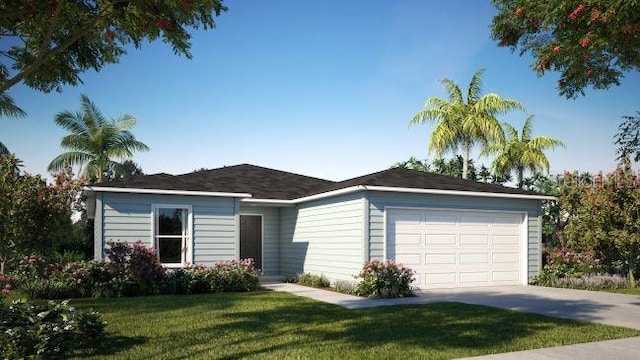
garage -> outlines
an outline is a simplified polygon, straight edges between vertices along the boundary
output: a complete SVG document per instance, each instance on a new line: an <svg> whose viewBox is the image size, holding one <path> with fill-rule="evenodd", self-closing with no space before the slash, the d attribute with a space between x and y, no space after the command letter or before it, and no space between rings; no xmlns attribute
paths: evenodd
<svg viewBox="0 0 640 360"><path fill-rule="evenodd" d="M433 209L386 209L386 248L387 258L403 264L414 270L416 279L414 286L421 289L488 286L526 284L526 259L524 245L524 213L493 211Z"/></svg>

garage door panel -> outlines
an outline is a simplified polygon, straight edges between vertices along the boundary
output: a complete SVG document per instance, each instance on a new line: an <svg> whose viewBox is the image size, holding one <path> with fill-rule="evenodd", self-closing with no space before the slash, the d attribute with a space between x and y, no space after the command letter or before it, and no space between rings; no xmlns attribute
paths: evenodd
<svg viewBox="0 0 640 360"><path fill-rule="evenodd" d="M455 234L431 234L427 233L425 236L425 243L427 246L434 245L455 245L457 241L458 236Z"/></svg>
<svg viewBox="0 0 640 360"><path fill-rule="evenodd" d="M519 259L519 253L515 252L507 253L498 253L494 252L492 255L492 262L495 264L516 264L520 262Z"/></svg>
<svg viewBox="0 0 640 360"><path fill-rule="evenodd" d="M425 273L426 279L423 284L428 286L432 285L433 286L439 286L446 287L455 286L457 282L456 279L456 272L453 271L449 272L429 272Z"/></svg>
<svg viewBox="0 0 640 360"><path fill-rule="evenodd" d="M500 246L509 245L517 246L519 243L519 236L517 235L493 235L492 238L492 244Z"/></svg>
<svg viewBox="0 0 640 360"><path fill-rule="evenodd" d="M400 253L396 254L396 262L410 267L411 268L415 267L417 265L421 266L422 264L423 266L422 260L421 262L422 257L420 253Z"/></svg>
<svg viewBox="0 0 640 360"><path fill-rule="evenodd" d="M417 246L421 245L422 241L422 234L419 233L409 234L402 233L398 233L395 238L395 242L397 245L406 246Z"/></svg>
<svg viewBox="0 0 640 360"><path fill-rule="evenodd" d="M460 245L462 246L466 246L489 245L489 235L487 234L460 234Z"/></svg>
<svg viewBox="0 0 640 360"><path fill-rule="evenodd" d="M523 278L521 258L523 217L519 214L483 211L429 210L409 210L391 209L388 215L387 234L387 256L413 269L416 277L414 286L424 288L442 288L520 284Z"/></svg>
<svg viewBox="0 0 640 360"><path fill-rule="evenodd" d="M434 265L456 265L456 253L425 253L425 263L427 266Z"/></svg>
<svg viewBox="0 0 640 360"><path fill-rule="evenodd" d="M486 253L461 253L460 255L460 259L459 264L463 265L468 264L485 264L485 265L489 263L489 253L484 252Z"/></svg>
<svg viewBox="0 0 640 360"><path fill-rule="evenodd" d="M474 271L470 272L460 272L460 284L468 284L472 283L475 285L479 283L485 284L489 282L489 271Z"/></svg>
<svg viewBox="0 0 640 360"><path fill-rule="evenodd" d="M471 214L465 214L460 216L460 226L465 227L471 227L486 228L490 227L491 222L491 218L487 215Z"/></svg>
<svg viewBox="0 0 640 360"><path fill-rule="evenodd" d="M517 271L493 271L492 274L492 280L496 282L512 282L520 280L519 276L519 272Z"/></svg>

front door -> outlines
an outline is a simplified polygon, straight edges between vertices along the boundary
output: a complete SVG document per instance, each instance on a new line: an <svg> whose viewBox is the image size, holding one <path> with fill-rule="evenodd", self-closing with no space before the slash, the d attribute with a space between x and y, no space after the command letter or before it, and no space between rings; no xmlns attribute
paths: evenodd
<svg viewBox="0 0 640 360"><path fill-rule="evenodd" d="M240 258L245 259L252 258L256 267L262 272L262 216L258 215L240 215Z"/></svg>

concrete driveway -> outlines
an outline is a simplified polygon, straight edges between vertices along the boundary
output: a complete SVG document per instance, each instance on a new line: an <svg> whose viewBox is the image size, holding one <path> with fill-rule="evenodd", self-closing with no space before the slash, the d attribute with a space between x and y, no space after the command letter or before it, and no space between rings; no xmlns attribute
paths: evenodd
<svg viewBox="0 0 640 360"><path fill-rule="evenodd" d="M291 284L276 283L263 286L278 291L284 291L351 309L408 304L423 304L437 302L457 302L482 305L547 315L554 317L565 318L631 328L640 330L640 296L588 291L530 286L513 286L419 291L416 297L393 299L380 299L374 300Z"/></svg>
<svg viewBox="0 0 640 360"><path fill-rule="evenodd" d="M451 301L490 306L527 312L543 314L554 317L565 318L631 328L640 330L640 296L588 291L530 286L509 286L505 287L477 288L465 289L420 291L416 299L421 299L420 303L439 301Z"/></svg>

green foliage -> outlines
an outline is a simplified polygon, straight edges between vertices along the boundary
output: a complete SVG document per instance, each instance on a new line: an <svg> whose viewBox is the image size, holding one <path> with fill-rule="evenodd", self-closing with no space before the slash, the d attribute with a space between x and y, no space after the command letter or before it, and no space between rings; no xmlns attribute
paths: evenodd
<svg viewBox="0 0 640 360"><path fill-rule="evenodd" d="M635 116L623 116L623 122L619 125L618 132L615 136L615 143L618 147L617 152L618 160L622 162L632 160L636 162L640 161L640 111L638 111Z"/></svg>
<svg viewBox="0 0 640 360"><path fill-rule="evenodd" d="M296 276L293 282L300 285L319 288L325 288L330 286L330 281L322 274L319 275L307 273L301 273Z"/></svg>
<svg viewBox="0 0 640 360"><path fill-rule="evenodd" d="M76 113L65 111L58 114L55 119L56 124L71 133L61 140L61 147L71 150L58 156L52 160L48 167L49 171L55 171L79 164L82 168L82 175L91 180L103 181L105 174L110 171L116 174L125 174L132 170L113 160L113 158L122 160L130 158L137 151L149 151L148 146L137 140L130 131L136 124L136 119L130 115L126 115L116 120L107 120L96 106L86 95L81 95L81 111Z"/></svg>
<svg viewBox="0 0 640 360"><path fill-rule="evenodd" d="M640 176L633 172L628 165L622 164L615 171L605 176L600 174L594 177L591 183L586 182L569 174L565 175L560 200L560 206L566 211L567 223L562 233L562 240L564 245L576 251L583 252L594 251L609 265L619 261L633 285L636 272L640 270Z"/></svg>
<svg viewBox="0 0 640 360"><path fill-rule="evenodd" d="M182 269L174 269L168 272L165 279L162 292L169 294L192 294L226 292L244 292L257 290L259 282L259 273L251 259L246 260L219 262L211 266L203 266L201 265L189 266Z"/></svg>
<svg viewBox="0 0 640 360"><path fill-rule="evenodd" d="M68 356L75 350L82 349L86 350L95 347L97 341L105 337L105 322L101 320L101 315L93 311L80 311L68 305L68 302L57 303L53 302L31 304L15 300L11 305L0 304L0 357L8 359L27 358L62 358Z"/></svg>
<svg viewBox="0 0 640 360"><path fill-rule="evenodd" d="M251 260L218 262L211 266L196 265L168 271L160 263L154 250L138 242L133 244L121 243L112 243L107 251L108 261L89 261L49 263L43 257L31 256L22 258L12 274L12 281L20 291L32 299L62 299L84 297L112 297L141 296L165 293L174 294L190 294L201 293L253 291L257 289L259 282L259 273Z"/></svg>
<svg viewBox="0 0 640 360"><path fill-rule="evenodd" d="M190 36L187 30L202 28L206 29L215 27L214 17L227 10L222 4L223 0L177 1L173 0L139 1L35 1L0 1L0 34L12 41L5 41L0 49L0 94L22 81L29 87L46 92L60 90L63 85L76 85L81 82L80 73L90 69L98 71L106 64L118 63L119 57L126 53L125 48L131 44L138 48L145 42L159 39L171 45L174 52L190 58Z"/></svg>
<svg viewBox="0 0 640 360"><path fill-rule="evenodd" d="M392 261L382 261L374 259L370 261L365 262L363 268L357 277L360 280L356 289L356 294L360 296L365 296L371 298L392 298L413 296L413 292L411 288L411 284L414 280L414 274L412 270Z"/></svg>
<svg viewBox="0 0 640 360"><path fill-rule="evenodd" d="M483 145L502 142L504 135L496 116L517 109L523 109L522 105L514 100L503 98L494 93L482 95L481 87L482 83L481 79L484 69L480 69L475 72L469 85L465 97L461 88L450 79L444 79L440 80L447 92L447 98L430 97L426 100L422 109L410 120L409 125L431 122L435 122L436 124L429 141L429 152L433 152L440 157L447 152L457 153L461 149L463 161L462 179L467 179L470 153L473 147L478 144Z"/></svg>
<svg viewBox="0 0 640 360"><path fill-rule="evenodd" d="M55 175L54 183L50 185L39 175L35 176L20 173L17 159L10 155L0 155L0 273L4 272L5 263L11 257L20 254L39 254L50 253L58 249L74 235L71 220L72 211L81 207L80 197L81 183L75 179L68 170Z"/></svg>
<svg viewBox="0 0 640 360"><path fill-rule="evenodd" d="M586 274L578 276L557 276L550 272L542 270L544 271L534 279L533 278L532 284L540 286L564 288L595 291L610 290L618 290L630 288L630 283L625 277L618 275L612 275L604 274L600 275L594 274Z"/></svg>
<svg viewBox="0 0 640 360"><path fill-rule="evenodd" d="M530 53L535 59L532 67L541 75L550 70L560 72L561 78L558 84L558 90L561 95L571 98L583 93L586 87L605 89L618 84L625 71L637 71L640 67L640 2L624 0L605 1L601 0L552 0L548 1L528 0L492 0L498 11L492 22L492 38L513 51L520 49L520 55Z"/></svg>
<svg viewBox="0 0 640 360"><path fill-rule="evenodd" d="M336 280L334 283L334 288L336 292L351 295L357 295L357 283L353 281L341 280Z"/></svg>
<svg viewBox="0 0 640 360"><path fill-rule="evenodd" d="M489 145L482 150L482 155L496 154L492 164L492 168L495 174L507 175L515 171L519 189L524 187L524 173L527 170L534 174L541 170L549 172L549 162L544 152L545 150L557 147L564 147L563 142L557 139L546 136L532 136L533 116L529 116L524 123L523 128L519 131L511 125L507 123L502 124L506 136L503 142Z"/></svg>

